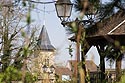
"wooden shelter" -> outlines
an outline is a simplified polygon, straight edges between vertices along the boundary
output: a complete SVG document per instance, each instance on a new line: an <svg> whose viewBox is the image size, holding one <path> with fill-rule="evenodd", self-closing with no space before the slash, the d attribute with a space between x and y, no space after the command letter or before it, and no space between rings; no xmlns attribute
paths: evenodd
<svg viewBox="0 0 125 83"><path fill-rule="evenodd" d="M105 55L103 55L99 52L102 52L104 53L105 47L106 46L109 44L111 44L115 46L115 48L119 49L121 51L122 49L122 52L125 52L125 49L122 48L122 46L125 47L125 12L121 10L118 11L118 12L111 16L110 17L98 22L91 26L92 27L86 28L84 29L86 33L86 38L85 38L87 42L87 44L90 46L87 46L87 48L85 47L83 48L85 48L84 52L86 53L87 52L89 48L88 47L91 47L92 45L96 46L98 50L100 55L100 64L101 76L101 80L104 80L105 78L105 59L104 61ZM117 68L116 69L116 76L118 79L118 81L121 76L120 77L121 72L120 74L121 64L122 56L118 56L120 57L117 57L116 63L118 60L118 65L117 63L115 64L119 67ZM76 35L70 38L69 39L69 40L77 42L76 41ZM81 46L81 50L82 48L82 47L85 45Z"/></svg>
<svg viewBox="0 0 125 83"><path fill-rule="evenodd" d="M106 45L110 44L109 43L113 45L120 50L125 50L121 48L121 46L125 46L125 12L120 10L120 11L117 12L117 13L106 19L97 23L90 28L86 29L87 36L86 39L88 43L90 46L94 45L98 47L96 48L100 51L98 52L103 51L104 51ZM100 69L102 72L101 80L102 79L106 78L105 77L104 72L105 74L105 64L104 60L105 56L100 54ZM119 73L120 75L120 71L119 71L120 69L116 69L118 75ZM117 60L121 61L119 60L121 60L121 56L119 56ZM116 64L117 66L117 63Z"/></svg>

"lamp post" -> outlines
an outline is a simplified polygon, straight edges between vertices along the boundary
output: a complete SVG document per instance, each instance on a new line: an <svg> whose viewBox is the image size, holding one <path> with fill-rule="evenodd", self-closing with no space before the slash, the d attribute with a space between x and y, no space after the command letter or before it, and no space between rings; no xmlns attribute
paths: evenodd
<svg viewBox="0 0 125 83"><path fill-rule="evenodd" d="M46 60L45 61L47 61L47 62L45 62L45 65L42 66L42 69L44 74L45 73L47 76L45 79L42 79L46 81L42 83L54 83L54 78L52 78L52 77L55 77L53 76L55 72L54 71L55 71L55 67L53 65L50 66L49 64L49 59ZM47 63L47 64L46 64ZM50 76L51 76L51 77Z"/></svg>

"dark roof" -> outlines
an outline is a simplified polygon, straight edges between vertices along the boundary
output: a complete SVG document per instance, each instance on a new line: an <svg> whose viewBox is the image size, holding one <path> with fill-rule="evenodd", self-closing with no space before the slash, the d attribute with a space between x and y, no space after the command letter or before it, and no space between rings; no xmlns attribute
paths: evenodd
<svg viewBox="0 0 125 83"><path fill-rule="evenodd" d="M95 36L91 37L93 36L89 37L86 38L89 45L103 45L104 46L108 44L109 43L113 43L111 44L115 43L114 44L117 42L119 42L120 45L125 45L125 35L123 34L112 34L114 35L110 34L112 35L105 35Z"/></svg>
<svg viewBox="0 0 125 83"><path fill-rule="evenodd" d="M117 13L106 19L105 19L102 21L97 22L96 24L91 27L87 29L86 30L87 35L90 36L98 36L103 35L114 34L112 35L117 34L117 35L120 34L125 34L125 26L124 28L125 24L125 12L123 11L118 11Z"/></svg>
<svg viewBox="0 0 125 83"><path fill-rule="evenodd" d="M117 13L106 19L104 19L104 20L97 23L90 28L86 29L87 36L86 38L90 46L91 45L102 45L104 46L108 44L109 43L115 44L115 41L117 41L121 44L119 45L125 45L124 40L125 42L125 12L120 10L120 11L117 12Z"/></svg>
<svg viewBox="0 0 125 83"><path fill-rule="evenodd" d="M72 73L68 68L64 67L56 67L55 69L55 73L58 75L68 75L72 76Z"/></svg>
<svg viewBox="0 0 125 83"><path fill-rule="evenodd" d="M113 34L113 36L117 35L118 38L118 36L121 37L118 35L121 35L125 37L125 12L121 10L118 11L118 12L114 14L110 17L96 23L92 26L88 28L85 28L87 37L86 36L88 42L88 39L93 42L92 39L94 37L95 41L97 37L97 41L100 37L101 35L101 37L100 41L102 38L102 36L112 36ZM76 36L72 36L74 37L69 38L69 40L77 42L76 41Z"/></svg>
<svg viewBox="0 0 125 83"><path fill-rule="evenodd" d="M41 31L41 32L39 36L39 38L37 44L36 49L47 51L54 51L55 49L51 43L46 29L44 24Z"/></svg>

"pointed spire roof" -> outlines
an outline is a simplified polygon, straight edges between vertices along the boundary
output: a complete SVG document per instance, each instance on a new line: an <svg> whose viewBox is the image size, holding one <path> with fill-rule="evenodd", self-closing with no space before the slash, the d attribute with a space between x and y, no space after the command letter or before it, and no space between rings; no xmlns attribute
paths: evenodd
<svg viewBox="0 0 125 83"><path fill-rule="evenodd" d="M37 44L37 49L47 51L54 51L55 49L52 45L49 38L47 31L45 27L45 25L43 25L41 32L39 36L39 38Z"/></svg>

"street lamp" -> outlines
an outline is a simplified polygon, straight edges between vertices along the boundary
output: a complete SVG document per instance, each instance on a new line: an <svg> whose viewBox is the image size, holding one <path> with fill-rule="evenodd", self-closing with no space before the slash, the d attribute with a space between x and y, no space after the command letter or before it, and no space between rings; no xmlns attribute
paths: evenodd
<svg viewBox="0 0 125 83"><path fill-rule="evenodd" d="M42 66L43 73L47 75L47 76L44 80L46 81L43 83L53 83L54 82L54 78L55 68L53 65L49 65L49 59L46 59L45 61L45 65ZM46 65L46 63L47 63L47 64Z"/></svg>
<svg viewBox="0 0 125 83"><path fill-rule="evenodd" d="M45 59L45 64L42 66L43 72L46 72L53 73L55 69L56 68L52 65L50 65L49 59Z"/></svg>
<svg viewBox="0 0 125 83"><path fill-rule="evenodd" d="M63 22L67 21L67 20L71 15L72 7L73 5L70 0L58 0L55 5L56 9L57 15L61 20Z"/></svg>
<svg viewBox="0 0 125 83"><path fill-rule="evenodd" d="M55 69L55 68L52 64L50 67L50 72L52 72L53 73Z"/></svg>
<svg viewBox="0 0 125 83"><path fill-rule="evenodd" d="M48 67L45 65L42 67L43 71L43 72L47 72L48 71Z"/></svg>
<svg viewBox="0 0 125 83"><path fill-rule="evenodd" d="M52 64L50 67L46 65L43 65L42 70L43 68L43 72L52 73L54 72L55 68Z"/></svg>

